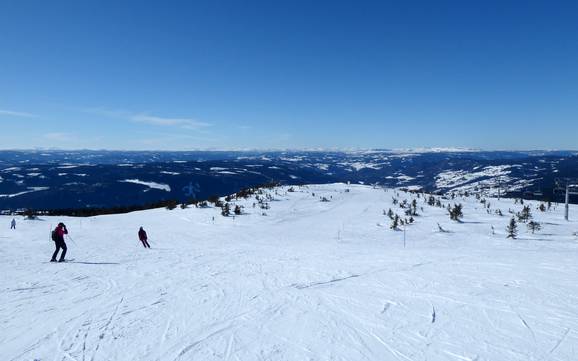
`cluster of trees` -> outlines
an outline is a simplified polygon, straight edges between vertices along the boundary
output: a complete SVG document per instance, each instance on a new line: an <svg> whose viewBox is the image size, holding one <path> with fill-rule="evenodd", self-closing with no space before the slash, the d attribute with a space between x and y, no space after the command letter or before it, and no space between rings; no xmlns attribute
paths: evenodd
<svg viewBox="0 0 578 361"><path fill-rule="evenodd" d="M111 207L105 208L101 207L97 207L73 209L74 208L66 209L38 210L27 210L22 214L30 218L42 215L51 216L91 217L101 215L106 215L119 214L145 210L149 209L160 208L174 209L178 206L179 202L175 200L164 200L156 202L141 205L123 206Z"/></svg>
<svg viewBox="0 0 578 361"><path fill-rule="evenodd" d="M397 197L392 197L392 204L397 205L402 209L403 209L406 217L402 218L390 208L387 212L383 211L384 215L391 219L390 229L397 230L400 228L398 227L408 224L413 224L415 221L414 216L418 216L417 209L417 202L415 198L409 203L406 198L400 202ZM407 190L401 190L407 193ZM395 195L399 196L399 192Z"/></svg>
<svg viewBox="0 0 578 361"><path fill-rule="evenodd" d="M533 219L530 205L525 205L523 199L519 198L514 201L515 204L523 205L522 211L516 213L510 209L512 216L506 228L507 238L516 239L518 234L518 223L525 223L529 231L533 233L542 229L542 225ZM456 193L451 193L446 196L437 197L432 194L421 193L426 204L433 207L445 207L441 199L448 199L448 195L452 199L456 198ZM463 208L462 204L456 204L452 205L448 204L447 209L450 219L456 221L460 221L463 217ZM402 208L408 208L405 215L417 215L417 203L415 198L410 205L405 200L401 202L393 196L392 203L398 205ZM503 216L502 210L497 209L492 212L490 203L478 193L476 197L487 211L488 214L494 213L499 216ZM390 209L386 214L392 221L390 228L396 229L405 222ZM546 204L542 203L536 208L542 212L550 211L552 204L548 201ZM448 232L441 227L438 223L438 226L441 232ZM468 192L458 194L461 196L469 196ZM420 198L420 193L417 193L417 198Z"/></svg>
<svg viewBox="0 0 578 361"><path fill-rule="evenodd" d="M221 215L227 217L231 215L231 207L230 203L226 202L221 208ZM236 215L241 215L242 213L242 207L238 205L235 205L233 212Z"/></svg>
<svg viewBox="0 0 578 361"><path fill-rule="evenodd" d="M517 239L518 231L517 223L527 223L527 229L533 233L542 229L542 225L538 222L532 219L531 209L529 205L525 205L522 210L522 211L517 213L515 217L511 217L510 221L506 228L507 238ZM546 207L542 204L538 209L545 211ZM519 220L516 223L516 217ZM522 204L523 200L519 203Z"/></svg>

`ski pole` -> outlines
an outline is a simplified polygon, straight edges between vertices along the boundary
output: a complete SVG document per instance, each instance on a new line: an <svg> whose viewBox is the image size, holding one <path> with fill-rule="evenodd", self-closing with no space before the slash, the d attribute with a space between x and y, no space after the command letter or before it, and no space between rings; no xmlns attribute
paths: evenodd
<svg viewBox="0 0 578 361"><path fill-rule="evenodd" d="M74 245L78 245L76 243L71 236L67 234L66 236L72 241Z"/></svg>

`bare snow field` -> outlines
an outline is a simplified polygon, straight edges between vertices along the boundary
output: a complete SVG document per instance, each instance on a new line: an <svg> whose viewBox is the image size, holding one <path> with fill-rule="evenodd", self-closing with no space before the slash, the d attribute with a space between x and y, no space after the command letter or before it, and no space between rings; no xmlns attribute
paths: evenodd
<svg viewBox="0 0 578 361"><path fill-rule="evenodd" d="M454 200L464 204L462 223L450 221L446 209L429 206L417 198L419 216L406 229L406 248L403 241L404 232L389 229L390 219L382 213L390 208L402 216L404 210L391 204L396 191L335 184L294 188L296 192L287 192L287 186L270 192L275 199L267 210L253 208L254 197L243 201L245 215L224 218L216 208L163 209L89 218L44 218L34 221L18 220L17 231L9 230L10 217L0 217L0 275L0 360L100 361L111 360L360 360L441 361L578 360L578 238L578 221L564 222L562 205L541 213L531 201L533 218L544 228L532 235L520 222L518 240L506 239L505 228L510 218L509 208L517 212L523 207L510 199L489 199L492 210L501 209L504 215L489 214L475 197ZM66 222L71 237L67 239L69 264L48 263L54 248L48 232L60 221ZM152 250L144 249L136 237L140 225L148 231ZM578 219L578 206L571 209L571 218ZM399 192L399 201L416 196ZM439 232L438 223L449 232Z"/></svg>

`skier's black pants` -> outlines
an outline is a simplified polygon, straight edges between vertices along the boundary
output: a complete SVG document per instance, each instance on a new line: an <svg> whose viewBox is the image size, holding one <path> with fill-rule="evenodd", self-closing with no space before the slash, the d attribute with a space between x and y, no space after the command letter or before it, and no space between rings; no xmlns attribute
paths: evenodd
<svg viewBox="0 0 578 361"><path fill-rule="evenodd" d="M64 260L67 251L67 247L65 242L63 241L65 240L59 240L55 241L55 246L56 248L53 254L52 259L52 260L56 260L56 258L60 249L62 249L62 253L60 259L60 260Z"/></svg>
<svg viewBox="0 0 578 361"><path fill-rule="evenodd" d="M11 225L11 229L16 229L16 226L15 225Z"/></svg>
<svg viewBox="0 0 578 361"><path fill-rule="evenodd" d="M142 239L141 242L142 242L144 247L146 248L150 248L150 246L146 239Z"/></svg>

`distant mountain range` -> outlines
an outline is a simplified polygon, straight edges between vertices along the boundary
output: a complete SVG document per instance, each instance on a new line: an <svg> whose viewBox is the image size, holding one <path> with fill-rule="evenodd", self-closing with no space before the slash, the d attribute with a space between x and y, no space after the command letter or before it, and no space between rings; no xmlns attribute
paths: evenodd
<svg viewBox="0 0 578 361"><path fill-rule="evenodd" d="M421 188L430 192L477 192L487 195L504 195L555 200L561 200L561 196L553 192L555 179L559 177L578 177L578 152L566 151L470 151L439 149L435 150L406 150L402 151L382 150L341 152L337 151L245 151L145 152L102 151L0 151L0 210L29 208L36 209L55 209L138 205L164 200L206 199L209 195L226 195L243 188L271 182L296 184L345 182L371 184L389 187L404 187Z"/></svg>

